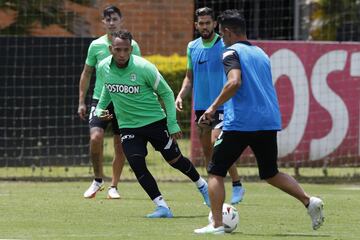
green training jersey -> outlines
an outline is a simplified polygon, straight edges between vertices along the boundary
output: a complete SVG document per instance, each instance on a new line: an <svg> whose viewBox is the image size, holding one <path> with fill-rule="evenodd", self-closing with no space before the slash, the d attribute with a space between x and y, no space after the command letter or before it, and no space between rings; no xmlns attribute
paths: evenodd
<svg viewBox="0 0 360 240"><path fill-rule="evenodd" d="M109 47L111 44L110 40L109 40L107 35L104 35L100 37L91 42L90 47L89 45L86 61L85 63L90 66L96 68L96 78L95 85L93 93L93 99L99 99L103 85L104 81L98 75L98 66L101 61L112 54L109 52ZM136 41L132 40L131 44L133 48L132 53L136 55L141 56L140 48L139 47Z"/></svg>
<svg viewBox="0 0 360 240"><path fill-rule="evenodd" d="M138 128L160 120L166 117L168 130L172 134L180 131L177 121L174 96L173 92L156 67L148 61L135 55L131 55L127 67L123 68L118 68L111 55L99 64L98 69L99 76L105 80L100 99L96 111L96 115L100 116L103 111L111 101L114 105L114 109L118 122L119 128ZM166 111L166 115L158 99L162 98Z"/></svg>

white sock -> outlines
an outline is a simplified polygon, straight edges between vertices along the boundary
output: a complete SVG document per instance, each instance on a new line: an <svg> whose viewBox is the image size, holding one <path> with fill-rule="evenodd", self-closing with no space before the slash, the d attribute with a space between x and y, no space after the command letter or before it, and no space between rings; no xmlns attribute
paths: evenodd
<svg viewBox="0 0 360 240"><path fill-rule="evenodd" d="M154 199L153 198L153 202L154 202L156 206L160 206L164 207L169 208L162 196L161 194L160 196L159 196Z"/></svg>
<svg viewBox="0 0 360 240"><path fill-rule="evenodd" d="M199 181L198 179L195 183L198 188L200 188L205 184L207 184L207 182L201 177L200 176Z"/></svg>

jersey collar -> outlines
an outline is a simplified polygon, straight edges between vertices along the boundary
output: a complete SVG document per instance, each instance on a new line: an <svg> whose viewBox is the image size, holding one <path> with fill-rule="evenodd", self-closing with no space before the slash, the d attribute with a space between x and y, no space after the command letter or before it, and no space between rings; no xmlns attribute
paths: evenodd
<svg viewBox="0 0 360 240"><path fill-rule="evenodd" d="M253 46L252 45L249 41L239 41L235 43L237 43L244 44L249 46Z"/></svg>
<svg viewBox="0 0 360 240"><path fill-rule="evenodd" d="M118 68L112 55L111 60L110 66L112 66L116 67L117 70L123 70L129 68L129 65L130 67L133 63L133 55L131 54L129 59L128 62L127 66L124 68Z"/></svg>

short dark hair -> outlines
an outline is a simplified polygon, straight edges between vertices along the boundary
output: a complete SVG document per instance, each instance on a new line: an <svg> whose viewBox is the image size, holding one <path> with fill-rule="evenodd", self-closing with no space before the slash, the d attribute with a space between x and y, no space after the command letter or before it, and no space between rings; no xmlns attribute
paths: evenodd
<svg viewBox="0 0 360 240"><path fill-rule="evenodd" d="M130 43L130 45L133 38L132 35L128 30L124 29L125 30L121 30L116 32L111 33L111 35L112 39L119 38L125 40L129 40Z"/></svg>
<svg viewBox="0 0 360 240"><path fill-rule="evenodd" d="M236 9L228 9L221 13L218 17L218 23L223 27L229 28L232 31L238 35L246 35L246 22L242 12Z"/></svg>
<svg viewBox="0 0 360 240"><path fill-rule="evenodd" d="M121 19L122 15L120 9L115 6L111 5L107 7L103 10L103 18L108 17L112 16L110 15L115 13L118 14Z"/></svg>
<svg viewBox="0 0 360 240"><path fill-rule="evenodd" d="M195 11L196 21L197 21L199 16L211 16L212 20L215 20L214 12L211 8L207 7L202 7L204 8L199 8Z"/></svg>

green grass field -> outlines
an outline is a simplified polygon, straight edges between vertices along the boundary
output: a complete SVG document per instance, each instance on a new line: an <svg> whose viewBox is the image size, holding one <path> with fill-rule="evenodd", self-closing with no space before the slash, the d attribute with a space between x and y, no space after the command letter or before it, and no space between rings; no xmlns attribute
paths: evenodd
<svg viewBox="0 0 360 240"><path fill-rule="evenodd" d="M360 231L357 227L360 221L360 185L321 185L303 184L304 189L309 192L322 197L325 202L325 211L326 221L323 227L316 231L311 230L310 219L302 205L294 199L264 183L249 183L245 182L246 192L244 201L237 206L240 214L240 225L234 233L223 236L200 236L193 234L193 229L207 224L208 208L202 204L201 197L192 183L184 182L160 182L159 186L165 198L172 209L175 217L171 219L147 219L143 216L155 209L153 204L148 198L137 182L127 182L119 184L122 197L120 200L106 200L106 191L98 193L97 198L88 200L82 198L83 191L88 187L89 182L56 182L52 183L14 182L3 182L0 185L0 239L172 239L240 239L244 240L285 239L297 240L320 239L346 240L359 239ZM228 189L231 184L227 183Z"/></svg>

